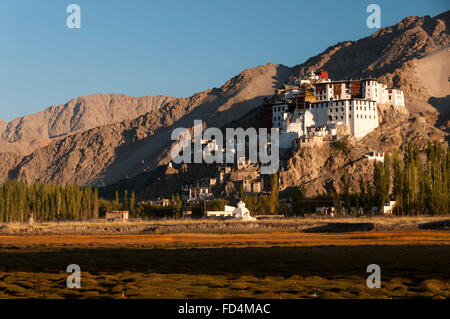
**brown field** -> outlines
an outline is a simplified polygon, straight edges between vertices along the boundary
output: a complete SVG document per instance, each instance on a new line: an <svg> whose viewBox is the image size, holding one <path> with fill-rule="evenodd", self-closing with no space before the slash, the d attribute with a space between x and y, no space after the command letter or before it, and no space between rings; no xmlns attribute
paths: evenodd
<svg viewBox="0 0 450 319"><path fill-rule="evenodd" d="M86 235L0 236L0 298L277 298L450 298L450 232L434 230L417 230L413 231L388 231L341 233L285 233L218 234ZM82 271L82 289L67 289L65 268L70 264L79 264ZM368 289L366 285L366 267L371 263L379 264L381 269L382 289Z"/></svg>

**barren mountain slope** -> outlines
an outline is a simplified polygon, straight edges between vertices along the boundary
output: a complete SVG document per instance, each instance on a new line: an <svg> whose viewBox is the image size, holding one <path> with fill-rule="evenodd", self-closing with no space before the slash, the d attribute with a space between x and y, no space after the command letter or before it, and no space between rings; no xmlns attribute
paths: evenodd
<svg viewBox="0 0 450 319"><path fill-rule="evenodd" d="M260 104L264 98L273 94L274 89L287 79L291 73L289 68L279 65L267 64L243 72L226 83L219 89L213 89L196 94L189 98L172 100L163 106L133 120L95 128L88 131L77 133L55 141L25 157L11 173L11 177L24 177L28 182L39 181L50 181L59 183L74 182L81 184L111 183L123 178L134 176L146 169L153 169L160 161L165 159L171 142L171 133L175 127L192 127L194 119L203 119L208 126L218 126L236 119Z"/></svg>
<svg viewBox="0 0 450 319"><path fill-rule="evenodd" d="M448 64L442 49L450 45L448 28L450 11L433 18L427 17L409 17L394 26L381 29L369 37L356 41L343 42L329 48L323 53L291 69L283 66L270 64L247 70L230 80L219 89L208 90L194 95L190 98L172 99L133 120L129 120L100 127L61 138L23 158L15 168L9 172L10 177L24 177L30 182L38 180L62 183L75 182L82 184L113 183L124 178L129 178L168 162L168 152L172 143L170 137L173 129L179 127L192 127L194 119L203 119L208 126L222 127L227 123L237 119L261 103L263 98L272 94L274 89L294 75L303 74L319 69L328 70L332 79L355 78L374 76L391 86L399 86L405 91L406 105L412 111L422 111L433 110L431 106L441 102L439 109L443 113L448 107L445 83L441 83L445 76L436 76L441 90L434 90L434 85L427 86L428 81L421 77L421 69L431 67L439 69L439 63L445 69ZM399 133L414 137L414 127L404 122ZM50 125L48 130L43 132L42 136L55 136L59 131L56 126ZM65 126L68 130L82 130L84 126L68 125L66 119ZM438 115L426 116L429 124L433 124ZM424 138L433 127L429 125L424 132L417 133ZM2 134L15 141L15 134ZM83 103L75 103L80 109ZM19 130L18 137L25 133ZM16 127L20 128L23 124L18 123ZM109 102L116 106L120 103ZM2 172L0 176L9 174Z"/></svg>
<svg viewBox="0 0 450 319"><path fill-rule="evenodd" d="M20 157L12 153L0 153L0 181L2 181L8 178L9 171L15 167L18 163L20 161Z"/></svg>
<svg viewBox="0 0 450 319"><path fill-rule="evenodd" d="M430 91L431 83L424 83L420 75L415 70L429 67L434 62L433 68L439 68L436 63L442 63L441 71L448 69L449 59L430 62L425 57L442 49L450 46L450 37L449 33L450 21L450 10L433 18L427 17L407 17L394 26L382 28L371 36L355 41L342 42L328 48L325 52L309 59L304 63L293 68L295 75L304 75L314 70L321 69L328 71L331 78L336 79L343 79L371 77L377 78L389 86L400 87L405 93L405 101L410 112L423 112L433 110L433 97L435 93ZM448 83L446 77L437 74L433 82L433 88L438 81L438 87L448 90Z"/></svg>
<svg viewBox="0 0 450 319"><path fill-rule="evenodd" d="M429 91L430 98L429 96L428 102L443 116L447 116L450 112L450 80L449 82L450 74L450 47L448 47L437 51L417 61L415 75L421 85Z"/></svg>
<svg viewBox="0 0 450 319"><path fill-rule="evenodd" d="M0 119L0 134L3 132L6 127L8 123L5 121Z"/></svg>
<svg viewBox="0 0 450 319"><path fill-rule="evenodd" d="M361 140L350 138L349 143L349 152L345 153L329 142L320 147L305 148L296 152L289 158L281 161L279 175L280 190L285 192L284 196L289 195L289 188L305 183L308 196L313 196L330 191L342 192L342 176L345 171L349 173L351 191L359 191L359 181L362 176L367 181L371 182L373 177L373 162L363 159L364 155L371 151L377 150L391 153L403 150L407 143L416 143L421 148L425 148L428 141L436 141L445 145L449 134L435 127L424 117L417 113L410 115L401 108L389 107L382 107L380 110L381 126ZM147 173L143 173L134 178L122 180L101 190L103 196L113 198L116 190L122 190L135 191L139 199L155 198L179 192L179 184L192 183L201 178L215 176L217 172L216 165L196 164L188 165L174 165L170 170L165 166ZM254 127L260 126L262 122L263 108L259 107L252 110L237 120L227 124L226 127ZM226 186L223 185L213 191L226 194L220 190ZM233 187L235 192L239 192L239 187Z"/></svg>
<svg viewBox="0 0 450 319"><path fill-rule="evenodd" d="M85 96L74 99L65 104L48 108L41 112L14 119L3 130L0 122L0 152L9 151L24 155L28 154L32 151L49 143L52 139L76 132L83 131L99 126L122 121L128 119L133 119L152 110L157 109L175 98L163 96L147 96L138 98L117 94L96 94L89 96Z"/></svg>

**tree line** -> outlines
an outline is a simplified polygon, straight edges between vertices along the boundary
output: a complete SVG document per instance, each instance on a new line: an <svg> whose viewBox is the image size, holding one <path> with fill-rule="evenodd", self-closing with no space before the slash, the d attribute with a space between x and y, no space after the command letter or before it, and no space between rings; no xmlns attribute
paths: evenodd
<svg viewBox="0 0 450 319"><path fill-rule="evenodd" d="M392 157L386 153L383 162L374 161L373 168L373 179L369 180L361 177L359 181L359 192L350 192L350 184L348 172L344 172L341 181L343 190L340 194L330 193L319 196L312 200L307 200L304 195L305 191L304 186L297 187L292 191L290 196L293 201L293 214L302 214L311 212L318 203L328 203L334 206L345 208L349 211L352 206L358 211L362 208L365 213L371 213L373 207L377 207L380 212L386 202L395 199L396 203L393 213L397 215L434 215L447 214L449 210L450 186L450 151L437 142L429 142L426 148L421 152L416 144L408 144L401 155L395 151Z"/></svg>
<svg viewBox="0 0 450 319"><path fill-rule="evenodd" d="M330 205L346 208L349 212L351 207L362 208L365 213L371 212L373 206L381 208L389 200L396 200L395 215L414 215L421 214L436 215L449 213L450 183L450 151L437 142L429 143L421 153L417 145L406 145L401 157L396 151L392 157L385 153L384 162L375 161L373 168L373 180L359 179L359 192L350 192L349 174L345 171L341 179L343 190L340 194L334 193L323 194L313 199L307 199L304 185L294 188L291 193L292 208L279 204L278 175L274 174L270 179L271 195L253 195L245 193L242 187L240 197L245 203L250 212L259 214L292 213L296 215L312 212L316 206ZM0 187L0 222L25 222L32 216L37 221L82 220L99 218L108 210L129 210L132 217L150 218L161 217L182 217L182 209L191 210L194 216L202 217L205 209L203 204L194 204L184 208L179 194L174 194L168 207L162 207L143 202L137 203L134 191L130 195L126 189L121 197L117 191L112 201L99 199L98 190L73 184L63 186L41 183L29 185L21 180L6 180ZM220 199L205 202L208 210L221 210L228 201Z"/></svg>
<svg viewBox="0 0 450 319"><path fill-rule="evenodd" d="M12 180L8 179L0 187L0 222L22 222L26 221L32 216L34 220L43 221L68 220L82 220L98 218L99 210L99 201L98 190L90 187L83 188L73 184L63 186L41 183L37 183L30 185L21 180Z"/></svg>

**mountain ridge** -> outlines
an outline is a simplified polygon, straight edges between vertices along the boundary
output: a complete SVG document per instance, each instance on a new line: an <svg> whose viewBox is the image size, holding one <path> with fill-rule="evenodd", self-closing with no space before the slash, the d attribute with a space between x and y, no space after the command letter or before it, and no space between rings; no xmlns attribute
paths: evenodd
<svg viewBox="0 0 450 319"><path fill-rule="evenodd" d="M292 68L281 65L268 64L245 70L229 80L219 88L209 89L186 98L174 98L135 118L96 127L53 140L46 146L38 148L26 156L4 156L7 161L0 169L0 177L23 178L29 182L40 181L61 183L74 182L84 185L112 184L123 179L131 178L167 163L170 147L173 143L170 139L171 130L177 127L191 128L195 119L203 119L206 126L222 127L227 123L237 120L262 103L263 99L272 95L273 91L294 76L303 75L313 70L323 69L329 71L331 78L336 79L376 76L379 80L391 86L398 86L404 90L407 107L412 112L436 112L435 98L445 105L437 112L446 110L445 97L435 93L422 80L418 70L429 62L428 57L440 50L445 53L450 41L448 29L450 10L433 18L427 17L407 17L394 26L383 28L368 37L354 41L345 41L329 47L323 52ZM444 56L438 55L438 61L434 63L439 67L449 65ZM430 116L425 120L434 122L437 116ZM444 83L443 93L447 90Z"/></svg>
<svg viewBox="0 0 450 319"><path fill-rule="evenodd" d="M23 178L29 182L39 181L63 183L68 182L76 182L81 184L100 183L104 180L109 183L125 177L129 174L136 174L146 167L154 168L159 164L160 154L167 151L167 147L171 144L170 135L174 127L192 127L194 119L202 119L209 125L214 126L231 121L244 114L249 110L261 104L264 98L270 96L279 83L286 81L290 73L290 69L280 65L267 64L242 72L228 81L219 89L211 89L194 95L188 98L178 98L158 109L140 116L135 119L98 127L57 140L25 157L7 175L12 178ZM48 158L52 159L49 163Z"/></svg>
<svg viewBox="0 0 450 319"><path fill-rule="evenodd" d="M161 106L175 99L172 97L159 95L155 96L132 97L122 94L113 94L95 94L87 96L82 96L70 100L64 104L56 106L51 106L37 113L15 118L5 126L0 123L0 128L3 127L0 131L0 152L10 151L25 155L34 150L33 143L41 143L40 148L53 139L80 131L84 131L91 128L135 118ZM28 147L19 147L20 144L30 146Z"/></svg>

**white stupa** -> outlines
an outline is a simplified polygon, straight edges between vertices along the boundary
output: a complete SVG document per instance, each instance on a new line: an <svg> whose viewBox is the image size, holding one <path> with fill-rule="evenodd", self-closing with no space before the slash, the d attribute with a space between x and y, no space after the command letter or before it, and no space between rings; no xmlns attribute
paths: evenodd
<svg viewBox="0 0 450 319"><path fill-rule="evenodd" d="M236 218L248 221L254 221L257 219L253 217L250 214L249 210L245 207L245 203L241 201L237 203L237 206L233 212L233 217Z"/></svg>

